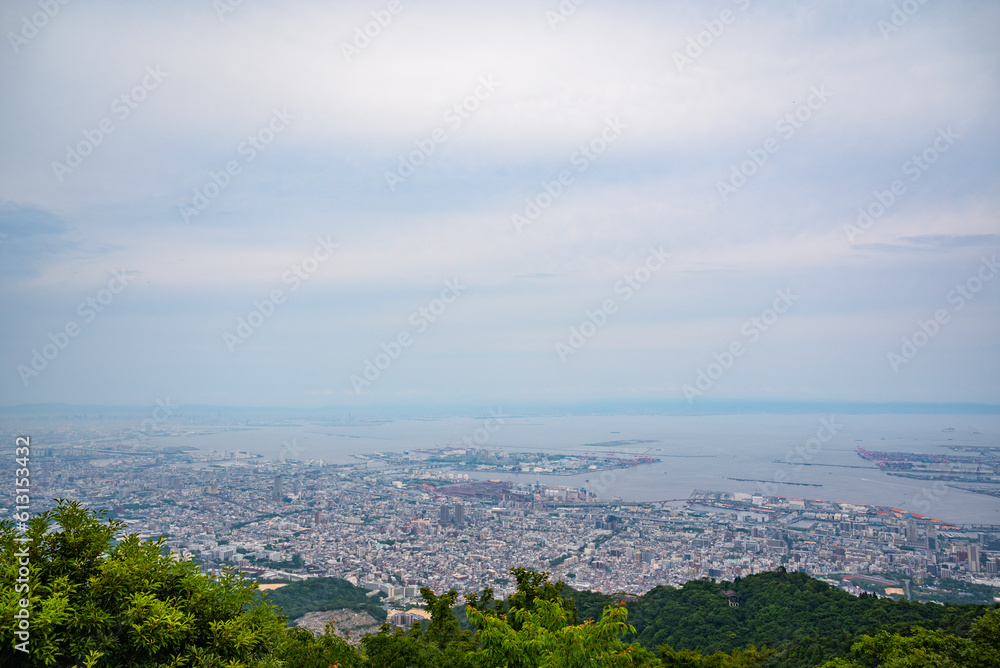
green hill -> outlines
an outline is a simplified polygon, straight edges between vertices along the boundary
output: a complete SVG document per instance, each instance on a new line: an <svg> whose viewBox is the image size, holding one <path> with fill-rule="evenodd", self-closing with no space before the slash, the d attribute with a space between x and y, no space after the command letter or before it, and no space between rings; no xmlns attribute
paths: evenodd
<svg viewBox="0 0 1000 668"><path fill-rule="evenodd" d="M639 597L627 597L628 620L637 630L632 638L653 652L662 645L710 654L718 651L729 653L752 646L777 650L768 666L787 668L814 666L833 658L850 656L850 647L863 634L874 635L879 629L908 636L913 623L931 630L938 629L962 636L968 635L972 622L986 612L990 606L959 604L923 604L864 596L859 598L806 575L779 571L752 575L729 583L704 579L688 582L679 588L660 586ZM366 591L339 578L314 578L265 593L266 598L276 604L290 620L309 612L346 608L370 613L379 623L386 619L386 611ZM562 595L574 601L578 620L599 620L605 606L612 605L622 597L565 588ZM463 629L471 629L463 604L453 609ZM720 592L734 590L739 598L739 607L733 607Z"/></svg>
<svg viewBox="0 0 1000 668"><path fill-rule="evenodd" d="M388 614L378 603L383 595L379 594L374 597L368 597L369 590L358 587L340 578L323 577L309 579L289 584L281 588L259 593L262 597L278 606L281 613L291 621L309 612L318 612L342 609L349 609L370 614L377 622L384 622Z"/></svg>
<svg viewBox="0 0 1000 668"><path fill-rule="evenodd" d="M925 604L868 597L859 598L803 574L778 571L737 578L735 582L716 582L706 579L688 582L679 588L659 587L628 603L629 621L636 629L636 639L651 651L664 643L676 649L692 649L707 653L765 646L779 651L770 666L814 666L831 658L849 655L851 645L862 634L873 634L879 629L907 635L912 624L966 636L973 621L988 610L988 605ZM720 592L734 590L739 598L739 607L732 607Z"/></svg>
<svg viewBox="0 0 1000 668"><path fill-rule="evenodd" d="M777 571L753 575L730 582L717 582L707 579L691 581L678 588L664 586L655 588L643 596L624 596L629 613L628 620L637 630L631 638L653 652L663 645L711 654L719 651L729 653L752 646L777 650L767 665L785 668L816 666L835 657L850 657L852 644L863 634L874 635L879 629L908 636L913 624L932 630L937 629L961 636L967 636L972 623L988 610L991 606L962 604L926 604L864 596L859 598L801 573ZM600 619L603 609L624 597L574 589L566 586L561 595L573 600L579 621ZM466 618L463 605L454 610L463 628L472 629ZM720 592L736 591L740 605L734 608Z"/></svg>
<svg viewBox="0 0 1000 668"><path fill-rule="evenodd" d="M613 597L609 595L583 590L577 590L571 587L567 586L563 591L562 595L573 600L577 611L577 616L580 621L593 620L599 620L604 608L609 605L613 605L615 601ZM632 602L628 602L631 622L631 608Z"/></svg>

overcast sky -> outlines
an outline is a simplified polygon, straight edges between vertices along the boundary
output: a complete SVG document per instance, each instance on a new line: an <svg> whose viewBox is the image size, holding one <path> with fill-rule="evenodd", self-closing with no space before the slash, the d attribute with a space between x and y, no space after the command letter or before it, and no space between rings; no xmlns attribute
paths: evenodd
<svg viewBox="0 0 1000 668"><path fill-rule="evenodd" d="M600 2L282 2L209 0L51 3L11 0L2 5L0 140L0 403L199 403L254 406L376 405L382 402L461 402L727 399L1000 402L998 330L1000 229L998 64L1000 8L995 2Z"/></svg>

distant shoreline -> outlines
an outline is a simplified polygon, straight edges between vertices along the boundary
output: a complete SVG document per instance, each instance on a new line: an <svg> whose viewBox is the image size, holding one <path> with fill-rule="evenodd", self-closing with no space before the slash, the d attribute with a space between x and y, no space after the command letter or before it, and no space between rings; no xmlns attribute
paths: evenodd
<svg viewBox="0 0 1000 668"><path fill-rule="evenodd" d="M525 405L520 403L494 402L503 407L504 418L661 415L670 416L838 414L842 415L883 414L966 415L1000 415L1000 404L973 402L917 402L783 401L732 400L728 401L700 401L690 404L683 400L664 399L617 402L542 403ZM338 405L303 407L257 406L234 406L191 404L181 404L174 410L177 416L211 415L220 417L247 414L259 419L310 420L340 418L350 415L361 421L392 419L436 419L452 417L473 417L485 414L483 404L407 404L387 402L380 404ZM0 406L0 415L48 417L101 417L148 416L151 409L148 405L76 404L51 402Z"/></svg>

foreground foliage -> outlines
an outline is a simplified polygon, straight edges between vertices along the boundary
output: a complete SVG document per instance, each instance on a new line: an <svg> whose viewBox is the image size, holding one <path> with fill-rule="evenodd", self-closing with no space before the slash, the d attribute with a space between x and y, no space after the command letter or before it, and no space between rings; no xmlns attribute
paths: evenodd
<svg viewBox="0 0 1000 668"><path fill-rule="evenodd" d="M649 648L665 645L708 653L722 652L729 653L754 646L777 650L767 665L785 668L815 666L837 657L849 657L852 645L864 634L873 635L879 631L908 635L912 624L966 636L977 618L987 611L987 606L923 604L870 597L856 597L802 573L788 573L781 570L736 579L733 583L717 583L708 579L687 582L681 588L657 587L629 605L630 618L637 630L637 641ZM719 591L732 588L739 596L739 607L731 607Z"/></svg>
<svg viewBox="0 0 1000 668"><path fill-rule="evenodd" d="M20 593L6 583L14 582L21 558L13 557L20 548L11 522L0 522L0 576L4 585L0 591L0 663L12 665L23 662L27 655L14 649L18 601L30 595L30 665L47 666L132 666L138 668L169 666L244 666L248 668L266 668L279 665L272 656L284 630L284 621L267 602L253 601L253 587L236 573L226 572L216 579L204 575L194 563L172 559L163 549L163 540L141 541L136 534L121 536L125 524L107 519L103 511L92 514L75 502L60 501L57 507L29 520L27 533L30 593Z"/></svg>
<svg viewBox="0 0 1000 668"><path fill-rule="evenodd" d="M939 630L931 631L918 626L911 627L911 635L906 636L880 631L873 637L866 635L851 648L855 660L836 659L825 664L822 668L863 668L873 666L884 668L914 668L918 667L945 668L1000 668L1000 610L994 610L973 622L968 639Z"/></svg>

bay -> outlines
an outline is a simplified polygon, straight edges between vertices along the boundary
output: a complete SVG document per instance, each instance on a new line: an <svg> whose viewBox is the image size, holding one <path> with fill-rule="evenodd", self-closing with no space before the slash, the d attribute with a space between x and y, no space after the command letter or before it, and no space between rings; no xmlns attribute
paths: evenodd
<svg viewBox="0 0 1000 668"><path fill-rule="evenodd" d="M692 416L660 415L613 415L529 417L506 416L498 409L499 418L469 418L403 419L367 422L312 422L291 426L251 428L161 439L164 444L204 450L244 450L271 459L322 459L328 463L359 463L352 455L402 451L460 445L571 454L614 452L625 458L631 453L646 453L662 459L656 464L570 476L471 472L469 477L587 488L598 492L602 498L644 502L687 498L693 490L742 491L893 507L923 514L948 522L972 524L1000 524L1000 499L930 482L887 475L855 452L858 446L873 450L950 454L949 446L1000 447L1000 416L948 414L778 415L762 414Z"/></svg>

